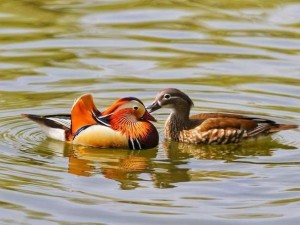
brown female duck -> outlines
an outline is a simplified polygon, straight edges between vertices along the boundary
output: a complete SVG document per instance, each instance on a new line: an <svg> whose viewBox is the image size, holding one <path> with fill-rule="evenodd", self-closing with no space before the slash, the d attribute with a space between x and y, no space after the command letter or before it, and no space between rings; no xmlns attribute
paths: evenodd
<svg viewBox="0 0 300 225"><path fill-rule="evenodd" d="M179 90L174 88L168 88L160 91L157 95L154 102L147 108L152 112L162 108L171 108L172 111L165 124L165 134L166 138L181 142L200 144L220 144L237 143L242 140L275 133L282 130L286 130L299 127L295 125L279 124L271 120L228 113L206 113L190 116L190 110L193 105L193 101L186 94Z"/></svg>

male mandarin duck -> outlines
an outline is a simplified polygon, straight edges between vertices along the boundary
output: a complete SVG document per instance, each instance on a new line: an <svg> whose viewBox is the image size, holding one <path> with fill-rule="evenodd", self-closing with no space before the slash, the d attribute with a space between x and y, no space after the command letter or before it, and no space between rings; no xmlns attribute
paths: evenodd
<svg viewBox="0 0 300 225"><path fill-rule="evenodd" d="M286 130L299 127L295 125L279 124L271 120L261 118L249 117L241 115L226 113L206 113L190 116L190 108L194 105L192 100L186 94L179 90L174 88L168 88L160 91L157 95L154 102L148 108L150 113L161 108L171 108L172 111L165 124L165 135L167 139L171 139L176 141L197 144L222 144L237 143L245 139L254 138L261 136L275 133L282 130Z"/></svg>
<svg viewBox="0 0 300 225"><path fill-rule="evenodd" d="M28 114L22 114L22 116L29 118L40 125L48 137L59 140L69 142L78 145L80 145L107 148L118 148L141 149L145 149L152 148L158 145L159 136L157 131L153 124L148 121L156 121L154 117L149 114L144 105L139 99L132 97L121 98L114 103L102 113L97 109L94 103L93 98L89 93L80 97L74 104L71 111L71 115L66 114L56 115L48 115L44 116Z"/></svg>

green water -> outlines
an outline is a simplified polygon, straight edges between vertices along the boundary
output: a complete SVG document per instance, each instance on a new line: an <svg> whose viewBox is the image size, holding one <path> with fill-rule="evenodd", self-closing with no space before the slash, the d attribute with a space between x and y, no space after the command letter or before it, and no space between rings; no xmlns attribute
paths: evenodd
<svg viewBox="0 0 300 225"><path fill-rule="evenodd" d="M47 0L1 0L0 5L0 225L17 224L64 224L146 224L300 224L300 180L299 175L300 153L300 129L285 131L261 140L234 145L218 146L201 146L167 142L163 138L163 126L169 112L164 109L153 114L158 120L156 125L160 133L160 145L156 148L147 151L105 150L76 147L46 138L38 126L18 115L22 113L48 114L69 113L75 98L85 93L92 93L98 106L102 110L120 97L136 96L149 106L158 91L166 87L175 87L187 92L196 104L191 113L214 111L225 111L267 117L280 122L300 124L300 1L258 0L239 1L217 0L213 1L171 0L160 1L124 0L103 1L93 0Z"/></svg>

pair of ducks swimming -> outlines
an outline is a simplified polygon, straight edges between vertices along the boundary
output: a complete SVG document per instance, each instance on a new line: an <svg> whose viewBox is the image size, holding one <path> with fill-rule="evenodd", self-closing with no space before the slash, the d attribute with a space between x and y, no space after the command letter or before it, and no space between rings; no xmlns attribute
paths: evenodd
<svg viewBox="0 0 300 225"><path fill-rule="evenodd" d="M128 97L120 99L114 103L107 109L101 113L96 107L94 103L93 98L90 94L82 95L74 104L70 114L41 116L29 114L22 115L38 123L49 137L79 145L109 148L149 149L158 145L159 137L158 133L154 125L150 121L157 121L150 113L162 108L171 108L172 111L165 124L165 134L166 138L179 142L183 142L197 144L222 144L237 143L245 139L253 138L278 132L278 131L290 129L299 127L296 125L279 124L271 120L226 113L206 113L190 116L190 110L193 105L193 101L184 93L178 89L168 88L160 91L157 95L154 102L147 109L139 99L132 97Z"/></svg>

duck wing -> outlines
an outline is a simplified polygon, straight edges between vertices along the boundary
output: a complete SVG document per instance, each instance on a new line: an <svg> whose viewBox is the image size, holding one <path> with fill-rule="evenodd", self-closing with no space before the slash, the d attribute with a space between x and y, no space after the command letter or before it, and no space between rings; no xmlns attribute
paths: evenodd
<svg viewBox="0 0 300 225"><path fill-rule="evenodd" d="M45 116L30 114L22 114L22 116L27 118L37 123L42 129L48 137L58 140L65 141L69 141L69 137L71 125L71 115L67 114L51 115L45 115Z"/></svg>
<svg viewBox="0 0 300 225"><path fill-rule="evenodd" d="M201 114L195 115L190 118L193 120L200 120L201 124L197 127L201 131L206 131L214 129L235 129L244 131L247 137L252 137L256 136L260 134L265 134L274 133L279 131L288 129L297 128L297 125L293 125L279 124L271 120L262 118L253 117L249 117L242 115L237 114L221 113L205 113Z"/></svg>
<svg viewBox="0 0 300 225"><path fill-rule="evenodd" d="M46 134L47 136L57 140L68 141L72 140L74 134L83 127L89 126L97 123L97 121L93 118L102 115L97 109L94 103L92 95L86 93L76 100L72 108L71 114L46 115L22 114L22 116L34 121L39 124Z"/></svg>
<svg viewBox="0 0 300 225"><path fill-rule="evenodd" d="M41 125L52 128L56 128L60 129L67 130L71 128L71 116L70 114L66 114L48 115L44 115L44 116L32 114L22 114L22 116L27 118Z"/></svg>
<svg viewBox="0 0 300 225"><path fill-rule="evenodd" d="M75 102L72 108L71 113L71 128L72 134L75 134L81 127L92 125L97 123L97 121L93 118L101 116L101 114L99 110L95 106L93 98L91 94L85 94L78 98Z"/></svg>

